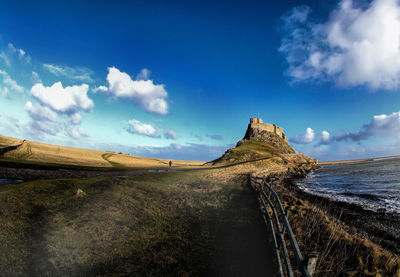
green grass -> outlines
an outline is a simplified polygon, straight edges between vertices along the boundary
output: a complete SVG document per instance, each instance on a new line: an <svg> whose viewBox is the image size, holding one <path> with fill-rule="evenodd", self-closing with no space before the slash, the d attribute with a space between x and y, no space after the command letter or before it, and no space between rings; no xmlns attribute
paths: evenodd
<svg viewBox="0 0 400 277"><path fill-rule="evenodd" d="M239 146L234 149L234 153L237 155L242 155L250 151L258 153L260 155L270 156L274 155L278 153L278 150L272 146L263 142L253 140L249 140L244 142Z"/></svg>
<svg viewBox="0 0 400 277"><path fill-rule="evenodd" d="M272 261L264 225L253 194L244 183L239 181L226 184L215 183L207 178L207 172L192 171L163 174L146 174L132 178L120 179L115 177L99 178L44 180L28 182L15 185L4 185L0 187L0 275L9 276L218 276L246 275L253 276L266 270L266 261ZM87 194L82 198L74 197L78 187Z"/></svg>
<svg viewBox="0 0 400 277"><path fill-rule="evenodd" d="M232 148L227 151L224 156L214 161L214 164L238 162L248 161L252 161L269 158L279 155L279 151L275 148L267 143L253 140L243 141L242 144L237 147Z"/></svg>

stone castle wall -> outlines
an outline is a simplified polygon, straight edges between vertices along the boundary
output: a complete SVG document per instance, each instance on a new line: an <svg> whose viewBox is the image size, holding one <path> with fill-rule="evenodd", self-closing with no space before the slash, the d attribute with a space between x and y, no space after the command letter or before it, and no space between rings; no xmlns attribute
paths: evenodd
<svg viewBox="0 0 400 277"><path fill-rule="evenodd" d="M276 134L286 141L287 143L287 138L284 132L283 128L279 127L274 124L263 123L262 119L260 118L250 118L250 122L249 127L254 128L259 130L264 131L270 132Z"/></svg>

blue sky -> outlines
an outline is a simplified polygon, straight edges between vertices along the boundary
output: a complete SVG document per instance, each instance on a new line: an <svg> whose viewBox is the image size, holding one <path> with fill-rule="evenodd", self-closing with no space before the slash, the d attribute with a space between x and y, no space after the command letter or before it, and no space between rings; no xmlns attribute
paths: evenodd
<svg viewBox="0 0 400 277"><path fill-rule="evenodd" d="M263 120L283 127L294 148L321 160L358 158L399 154L400 120L399 108L400 62L400 4L393 0L368 1L283 1L272 3L257 1L109 1L1 1L0 18L0 134L50 143L96 149L120 151L143 156L197 160L210 160L216 158L243 137L250 117L259 113Z"/></svg>

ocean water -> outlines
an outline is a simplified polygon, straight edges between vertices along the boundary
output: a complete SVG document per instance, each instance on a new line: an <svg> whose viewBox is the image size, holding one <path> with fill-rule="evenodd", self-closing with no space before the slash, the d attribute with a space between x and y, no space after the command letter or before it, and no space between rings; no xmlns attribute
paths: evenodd
<svg viewBox="0 0 400 277"><path fill-rule="evenodd" d="M364 162L336 165L324 165L309 174L305 179L298 182L298 186L303 190L310 193L330 198L334 200L344 201L357 204L365 209L377 211L386 211L400 213L400 156L395 157L379 158Z"/></svg>
<svg viewBox="0 0 400 277"><path fill-rule="evenodd" d="M15 179L10 179L0 178L0 185L2 184L6 184L19 183L23 182L23 180Z"/></svg>

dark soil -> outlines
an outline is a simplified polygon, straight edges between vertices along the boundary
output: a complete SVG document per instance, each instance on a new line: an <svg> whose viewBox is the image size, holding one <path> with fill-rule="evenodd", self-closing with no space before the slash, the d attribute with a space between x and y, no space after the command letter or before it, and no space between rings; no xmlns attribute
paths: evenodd
<svg viewBox="0 0 400 277"><path fill-rule="evenodd" d="M86 178L90 177L113 176L132 176L149 172L146 170L133 170L129 171L125 170L121 171L111 170L97 170L99 171L91 170L68 169L58 168L48 168L44 167L40 168L16 167L3 166L0 162L0 178L11 179L19 179L27 181L31 180L44 179L72 178Z"/></svg>

